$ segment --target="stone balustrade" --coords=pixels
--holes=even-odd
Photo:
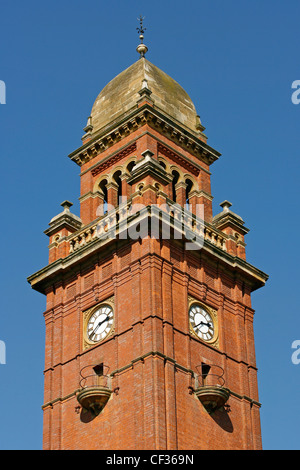
[[[201,217],[197,217],[189,211],[184,209],[176,203],[169,201],[165,204],[161,205],[144,206],[140,204],[134,205],[129,201],[110,211],[94,223],[77,232],[69,237],[70,249],[70,254],[97,239],[103,238],[115,238],[121,227],[126,229],[128,223],[144,211],[148,216],[160,214],[165,222],[169,221],[171,226],[177,227],[185,232],[189,231],[195,233],[222,250],[226,251],[226,235],[217,229],[203,221]]]

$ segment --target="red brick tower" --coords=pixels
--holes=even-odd
[[[81,147],[69,156],[81,169],[80,218],[70,212],[71,202],[62,203],[64,210],[52,219],[45,233],[49,236],[49,264],[28,279],[33,288],[47,296],[47,306],[44,314],[46,326],[44,413],[44,449],[149,449],[153,450],[232,449],[261,449],[261,438],[253,328],[254,311],[251,307],[251,292],[265,284],[267,276],[246,261],[244,236],[248,231],[242,219],[230,210],[231,204],[225,201],[219,214],[213,216],[209,166],[221,155],[208,145],[200,119],[189,96],[174,80],[144,58],[147,47],[142,44],[137,48],[141,58],[111,81],[101,92],[96,100],[87,124]]]

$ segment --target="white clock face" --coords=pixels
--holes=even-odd
[[[210,341],[213,339],[215,330],[213,321],[211,315],[200,305],[195,304],[190,307],[189,313],[189,317],[190,323],[196,335],[201,339],[205,341]]]
[[[87,327],[87,336],[89,340],[95,343],[100,341],[104,339],[110,332],[113,325],[114,318],[113,311],[112,307],[108,305],[103,305],[96,310],[89,319]]]

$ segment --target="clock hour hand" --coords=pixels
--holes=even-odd
[[[106,316],[106,317],[103,321],[99,322],[97,326],[96,326],[94,330],[90,335],[90,339],[92,339],[92,336],[94,336],[98,328],[109,319],[109,316]]]

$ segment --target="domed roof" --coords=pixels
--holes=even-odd
[[[122,115],[127,113],[137,107],[137,102],[140,97],[139,92],[145,85],[152,92],[151,99],[154,103],[154,107],[162,111],[172,119],[176,121],[190,130],[197,132],[197,124],[199,121],[195,107],[191,99],[183,88],[174,80],[164,72],[143,57],[141,57],[132,65],[118,75],[106,85],[97,98],[93,106],[91,113],[91,121],[93,128],[93,134],[99,130],[104,128]]]

